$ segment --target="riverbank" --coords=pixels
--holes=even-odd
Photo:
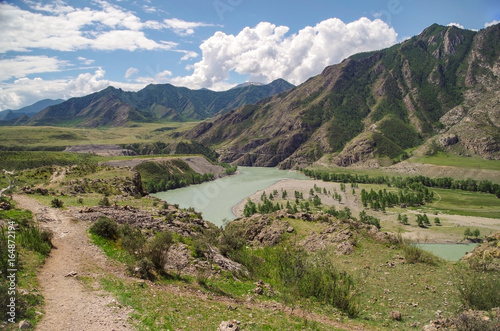
[[[278,191],[277,201],[282,201],[286,204],[281,198],[282,192],[286,190],[288,199],[291,203],[295,200],[294,195],[295,191],[301,192],[305,199],[309,198],[310,190],[315,187],[321,188],[322,193],[317,193],[323,206],[328,207],[334,206],[338,210],[349,208],[353,216],[358,217],[361,210],[380,219],[382,230],[395,233],[401,233],[402,237],[411,241],[421,243],[449,244],[468,243],[464,238],[464,231],[467,227],[480,229],[481,236],[486,236],[500,229],[500,219],[473,216],[453,215],[440,212],[436,214],[427,214],[433,225],[427,228],[417,226],[415,220],[417,216],[425,213],[420,209],[409,209],[397,207],[389,208],[384,212],[367,209],[362,206],[360,192],[364,188],[368,190],[375,185],[359,184],[359,188],[353,190],[348,183],[345,192],[341,191],[340,183],[326,182],[311,179],[307,180],[283,179],[243,199],[232,207],[232,213],[238,217],[242,217],[245,204],[248,199],[257,204],[262,202],[261,198],[263,191],[268,195],[274,191]],[[410,221],[410,225],[402,225],[398,220],[398,214],[406,214]],[[334,192],[341,196],[341,202],[333,198]],[[441,226],[434,225],[434,220],[438,216]],[[323,189],[331,194],[324,194]]]
[[[302,173],[281,170],[274,168],[244,167],[238,167],[238,174],[207,182],[178,189],[155,193],[153,196],[172,204],[177,204],[182,208],[187,208],[192,207],[197,211],[202,213],[204,218],[218,226],[223,226],[226,222],[236,219],[235,215],[230,209],[241,201],[246,201],[246,197],[250,196],[262,189],[270,186],[283,179],[308,180]]]

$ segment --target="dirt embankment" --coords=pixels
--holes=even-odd
[[[76,146],[72,146],[68,147],[63,151],[65,152],[86,153],[90,153],[95,154],[101,156],[115,156],[132,155],[136,155],[136,153],[130,150],[124,149],[118,145],[80,145]]]

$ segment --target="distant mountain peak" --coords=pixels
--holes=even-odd
[[[349,166],[354,164],[387,165],[408,157],[409,150],[434,144],[438,141],[444,150],[461,155],[477,155],[490,159],[500,159],[500,121],[494,119],[500,119],[500,81],[497,67],[500,62],[500,24],[478,31],[474,31],[434,24],[417,35],[387,49],[353,55],[341,63],[325,68],[321,74],[311,78],[284,94],[277,94],[254,105],[239,108],[208,123],[204,121],[185,135],[207,145],[225,145],[219,161],[248,166],[279,166],[283,168],[304,167],[320,159],[338,166]],[[454,139],[436,138],[448,135]]]
[[[184,87],[177,87],[170,84],[151,84],[136,92],[129,92],[109,86],[102,90],[86,96],[73,98],[60,104],[48,107],[23,123],[17,122],[17,124],[34,125],[67,125],[85,127],[112,126],[123,126],[133,122],[153,122],[161,120],[173,120],[177,121],[190,120],[202,120],[218,114],[222,114],[244,105],[256,103],[263,99],[288,90],[294,86],[284,81],[277,81],[267,85],[256,83],[249,83],[246,87],[220,92],[204,89],[194,90]]]
[[[52,105],[56,105],[65,101],[61,99],[52,100],[54,99],[44,99],[39,101],[38,101],[31,105],[18,109],[14,110],[8,109],[9,110],[0,111],[0,120],[7,121],[12,120],[17,118],[25,115],[29,117]]]

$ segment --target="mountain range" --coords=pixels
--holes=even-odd
[[[454,26],[441,26],[436,24],[427,28],[419,35],[386,49],[352,56],[339,64],[327,67],[321,74],[288,91],[251,105],[247,105],[199,124],[185,136],[216,148],[221,155],[221,161],[254,166],[279,166],[283,168],[306,165],[321,159],[339,166],[347,166],[375,161],[379,164],[388,164],[406,158],[411,150],[421,145],[428,146],[429,153],[440,149],[451,150],[460,155],[478,155],[490,159],[500,159],[500,24],[478,31],[463,30]]]
[[[59,99],[55,100],[49,99],[45,99],[37,102],[31,105],[15,110],[8,109],[0,112],[0,121],[7,121],[18,118],[25,115],[28,117],[32,116],[44,109],[50,106],[58,104],[63,102],[65,100]]]
[[[125,126],[135,122],[152,122],[162,120],[180,121],[189,120],[202,120],[220,113],[224,113],[246,104],[252,104],[262,99],[286,91],[294,86],[280,78],[266,85],[249,84],[221,92],[212,91],[207,89],[193,90],[183,87],[177,87],[169,84],[149,85],[137,92],[128,92],[111,86],[101,91],[86,96],[73,98],[58,104],[47,107],[30,118],[26,117],[12,120],[9,124],[26,125],[59,125],[79,127]]]
[[[205,89],[193,90],[168,84],[150,85],[137,92],[128,92],[111,87],[89,95],[63,101],[57,100],[29,118],[30,111],[4,111],[2,125],[55,125],[79,127],[126,126],[134,123],[193,120],[202,122],[181,137],[194,140],[218,150],[222,162],[254,166],[277,166],[288,168],[307,165],[317,161],[343,166],[358,164],[371,166],[388,165],[406,158],[417,148],[431,154],[443,149],[464,156],[478,155],[487,159],[500,159],[500,24],[494,25],[479,31],[464,30],[454,26],[442,26],[434,24],[418,35],[386,49],[353,55],[342,62],[325,68],[322,73],[295,87],[281,78],[269,84],[245,83],[227,91],[217,92]],[[23,113],[22,117],[11,117]]]

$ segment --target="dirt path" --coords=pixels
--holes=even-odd
[[[92,331],[129,330],[135,329],[127,322],[130,311],[118,305],[112,297],[98,290],[93,290],[84,287],[84,283],[79,279],[95,279],[104,272],[103,270],[121,273],[118,267],[107,260],[100,249],[90,243],[87,237],[84,224],[76,222],[62,210],[46,207],[30,197],[23,195],[15,195],[14,199],[18,204],[20,208],[31,210],[42,228],[47,228],[53,231],[54,237],[52,241],[55,247],[40,272],[38,277],[46,303],[45,310],[45,315],[42,320],[37,326],[37,330],[80,330]],[[68,276],[74,272],[77,276]]]
[[[67,168],[63,167],[58,167],[57,169],[52,175],[50,180],[50,184],[56,184],[61,182],[64,181],[66,174]]]

